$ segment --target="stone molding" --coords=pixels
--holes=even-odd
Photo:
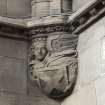
[[[55,32],[69,32],[70,30],[69,26],[65,26],[65,24],[57,24],[55,25],[50,25],[43,27],[44,26],[40,27],[37,27],[36,29],[36,27],[30,30],[29,33],[31,35],[43,34],[47,34]]]
[[[94,0],[94,1],[88,4],[76,12],[74,13],[70,16],[66,15],[62,16],[51,17],[51,16],[39,19],[33,19],[26,20],[18,19],[12,19],[8,18],[0,17],[0,33],[4,35],[15,37],[15,35],[14,34],[27,37],[27,38],[29,38],[28,36],[34,35],[37,36],[40,34],[47,34],[55,32],[67,32],[71,33],[78,34],[82,32],[88,28],[91,25],[97,21],[104,16],[105,16],[105,0]]]
[[[78,34],[82,32],[88,28],[86,27],[88,27],[97,21],[98,21],[98,19],[103,17],[104,15],[105,17],[105,0],[94,0],[94,1],[86,5],[82,8],[70,16],[69,17],[67,23],[70,27],[73,27],[73,31],[72,32],[76,34]]]

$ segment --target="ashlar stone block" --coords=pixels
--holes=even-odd
[[[57,15],[61,14],[61,0],[54,0],[49,4],[51,5],[50,10],[50,14],[53,15]]]
[[[101,57],[100,56],[101,52],[101,48],[100,41],[96,43],[89,48],[85,51],[84,52],[79,54],[79,59],[78,57],[79,62],[78,60],[79,63],[78,68],[79,66],[80,79],[79,77],[80,81],[79,79],[80,83],[78,83],[82,86],[91,82],[95,80],[101,73]]]
[[[14,93],[12,92],[21,93],[26,93],[27,85],[27,62],[25,60],[15,59],[7,57],[0,57],[0,91],[6,92],[10,92]]]

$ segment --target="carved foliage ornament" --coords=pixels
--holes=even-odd
[[[72,30],[73,29],[69,26],[64,24],[57,24],[53,25],[50,25],[46,26],[42,27],[44,26],[36,27],[34,28],[29,31],[29,34],[32,35],[43,34],[47,34],[55,32],[71,32]]]
[[[36,82],[37,86],[48,96],[54,99],[61,100],[63,99],[71,93],[75,84],[77,75],[77,52],[75,48],[76,42],[76,37],[72,38],[72,40],[71,41],[71,37],[68,33],[68,35],[60,35],[50,36],[46,38],[37,38],[32,40],[31,51],[32,52],[32,56],[30,60],[29,64],[31,75],[31,79]]]

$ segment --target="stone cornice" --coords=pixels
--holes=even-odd
[[[105,0],[95,0],[90,3],[86,5],[82,8],[78,10],[78,11],[74,13],[70,16],[66,15],[62,16],[51,16],[45,17],[38,19],[29,19],[25,20],[19,19],[14,19],[2,17],[0,17],[0,35],[8,36],[12,36],[13,37],[21,35],[22,37],[24,36],[28,38],[27,36],[36,36],[44,34],[47,34],[55,32],[68,32],[78,34],[82,32],[91,25],[97,21],[104,16],[105,16]]]
[[[0,26],[3,25],[10,26],[18,28],[23,28],[21,29],[26,28],[27,28],[27,21],[22,19],[16,19],[4,17],[0,16]]]
[[[65,16],[57,15],[59,16],[51,16],[40,18],[33,19],[27,22],[27,28],[32,28],[45,26],[52,25],[56,24],[54,25],[59,24],[64,24],[66,21]]]
[[[66,16],[68,17],[64,19],[66,20],[61,19],[63,20],[61,23],[51,24],[52,23],[48,24],[43,24],[43,23],[37,27],[37,26],[31,29],[30,32],[31,35],[38,35],[38,33],[40,37],[40,34],[47,34],[55,32],[68,32],[76,34],[78,34],[84,31],[85,30],[91,25],[97,21],[104,16],[105,16],[105,0],[94,0],[78,10],[78,11],[71,15],[72,16]]]
[[[30,38],[27,36],[31,35],[29,36],[40,34],[45,34],[50,33],[56,31],[63,31],[65,27],[65,30],[67,30],[65,26],[64,28],[65,19],[64,18],[66,17],[62,16],[53,17],[49,16],[51,17],[47,17],[39,19],[25,20],[21,21],[23,20],[14,19],[2,17],[0,17],[0,36],[4,36],[18,38],[27,37],[28,40]]]
[[[3,25],[0,24],[0,36],[3,37],[13,38],[17,39],[21,40],[19,39],[24,40],[28,40],[27,30],[23,28],[19,28],[11,26]]]

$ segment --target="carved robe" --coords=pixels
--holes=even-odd
[[[63,96],[66,91],[68,91],[69,88],[70,90],[70,88],[74,83],[76,79],[77,65],[77,60],[76,55],[77,57],[77,52],[74,50],[69,49],[71,50],[66,50],[61,52],[55,53],[50,55],[50,54],[47,55],[45,59],[41,62],[36,62],[34,66],[33,75],[33,76],[37,78],[35,79],[39,87],[45,93],[50,97],[54,98],[58,97]]]

